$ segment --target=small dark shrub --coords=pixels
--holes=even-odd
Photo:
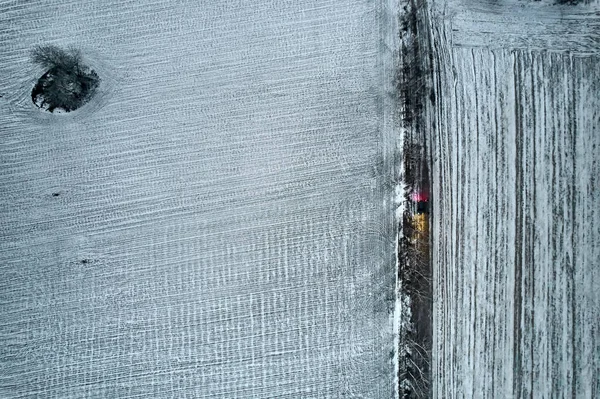
[[[38,81],[31,93],[33,103],[37,106],[50,112],[60,109],[69,112],[81,107],[92,97],[100,82],[100,79],[96,72],[83,64],[80,52],[76,50],[65,51],[55,46],[45,46],[35,48],[32,53],[32,60],[48,70]]]

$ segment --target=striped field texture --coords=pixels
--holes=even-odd
[[[392,314],[396,273],[393,172],[397,143],[393,110],[393,64],[397,10],[385,1],[316,0],[298,1],[15,1],[1,0],[0,11],[0,398],[391,398],[395,394]],[[44,71],[30,62],[30,52],[36,44],[77,48],[103,81],[92,101],[74,112],[55,115],[37,109],[30,100],[31,89]]]
[[[432,3],[429,12],[433,44],[435,105],[427,106],[432,159],[432,191],[435,198],[432,219],[434,286],[433,396],[441,398],[557,398],[561,397],[600,398],[600,20],[598,3],[565,6],[541,2],[464,2]]]

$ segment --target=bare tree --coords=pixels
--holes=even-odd
[[[34,105],[52,112],[56,109],[61,109],[67,112],[77,109],[87,102],[93,95],[100,82],[98,74],[83,64],[80,51],[73,49],[66,51],[54,45],[36,47],[32,52],[32,61],[47,69],[46,73],[39,79],[31,94]]]

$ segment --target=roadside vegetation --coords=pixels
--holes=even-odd
[[[416,145],[410,145],[405,154],[408,161],[416,164],[407,177],[411,182],[407,191],[406,205],[401,228],[402,232],[398,245],[400,289],[405,314],[400,334],[399,375],[401,398],[429,398],[431,375],[432,320],[432,271],[430,257],[429,210],[430,205],[428,196],[426,202],[422,196],[429,191],[428,172],[424,148]],[[421,201],[415,201],[416,196],[421,196]]]
[[[424,108],[436,101],[429,84],[430,62],[427,39],[419,11],[424,8],[417,0],[407,1],[401,16],[401,67],[398,74],[397,85],[400,100],[402,121],[405,132],[403,151],[403,180],[405,187],[405,204],[398,244],[398,269],[400,285],[399,295],[403,306],[400,339],[398,375],[400,398],[430,398],[431,390],[432,307],[432,272],[430,252],[429,216],[431,206],[429,180],[429,162],[424,124]]]

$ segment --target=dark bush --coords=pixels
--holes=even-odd
[[[68,112],[75,110],[85,104],[94,94],[101,80],[96,72],[83,64],[80,52],[76,50],[65,51],[55,46],[45,46],[35,48],[32,53],[32,60],[48,70],[38,81],[31,93],[33,103],[40,108],[53,112],[58,109]]]

